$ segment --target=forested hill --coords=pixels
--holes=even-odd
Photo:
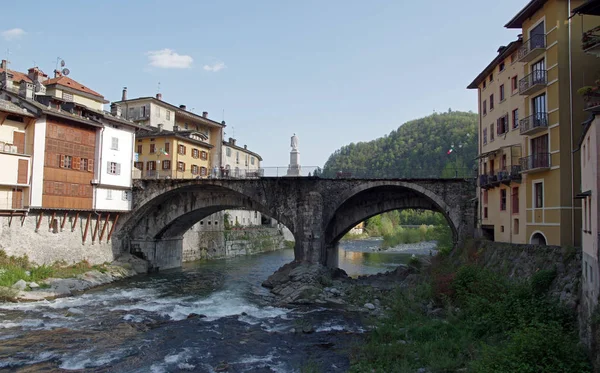
[[[473,176],[474,159],[477,154],[477,128],[478,116],[473,112],[449,111],[445,113],[438,113],[422,118],[407,122],[386,136],[367,142],[352,143],[337,150],[330,156],[324,167],[323,176],[334,176],[340,171],[352,174],[352,176],[375,177],[427,177],[452,176],[458,173],[462,176]],[[454,143],[454,151],[448,154],[449,150]]]

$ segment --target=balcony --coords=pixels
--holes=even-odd
[[[547,84],[547,70],[536,70],[531,73],[523,78],[519,82],[519,95],[530,95],[545,87]]]
[[[498,171],[494,175],[494,173],[479,175],[479,186],[484,189],[490,189],[498,186],[501,184],[510,185],[511,182],[520,182],[522,177],[521,174],[521,166],[517,165],[513,165],[507,169],[503,169]]]
[[[524,118],[519,121],[520,133],[522,135],[532,135],[545,130],[548,128],[548,114],[544,112],[540,112]]]
[[[530,39],[523,42],[522,46],[518,49],[518,60],[521,62],[530,62],[540,55],[545,52],[546,48],[546,34],[538,34],[536,35],[532,35]]]
[[[600,57],[600,25],[587,31],[583,33],[582,38],[582,48],[585,53],[598,57]]]
[[[527,157],[520,158],[522,173],[528,173],[539,172],[547,170],[551,168],[551,153],[535,153]]]

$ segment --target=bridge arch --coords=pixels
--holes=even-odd
[[[458,242],[461,222],[460,213],[451,208],[440,195],[435,194],[419,185],[408,182],[398,182],[376,181],[360,185],[350,190],[343,195],[340,203],[328,222],[325,232],[325,243],[322,255],[322,263],[330,267],[337,267],[337,244],[344,235],[359,223],[373,216],[393,210],[414,209],[420,209],[433,211],[441,213],[447,221],[452,231],[454,244]]]

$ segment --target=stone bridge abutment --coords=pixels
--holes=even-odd
[[[397,209],[423,209],[441,212],[446,218],[454,234],[455,243],[460,243],[464,238],[473,234],[475,219],[473,203],[475,188],[470,180],[452,179],[376,180],[303,178],[283,177],[279,178],[176,180],[139,180],[135,182],[133,196],[134,208],[127,218],[121,220],[113,243],[117,250],[141,254],[155,266],[163,269],[181,266],[183,234],[198,221],[218,211],[225,209],[244,208],[258,211],[275,219],[288,227],[295,237],[295,261],[326,265],[332,267],[337,267],[337,243],[346,232],[365,219],[384,212]]]

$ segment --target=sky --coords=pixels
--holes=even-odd
[[[109,101],[120,101],[122,88],[128,86],[128,97],[154,96],[159,90],[164,100],[175,105],[184,104],[196,113],[208,112],[211,119],[226,121],[225,138],[232,137],[263,157],[263,166],[288,166],[291,136],[295,133],[299,139],[300,163],[304,166],[323,166],[332,152],[351,142],[369,141],[387,134],[409,120],[448,110],[477,111],[477,93],[465,88],[497,54],[497,48],[517,38],[518,30],[507,30],[502,26],[527,4],[528,0],[390,1],[329,0],[147,1],[138,0],[70,1],[57,0],[49,3],[14,1],[2,5],[3,20],[0,24],[0,56],[10,61],[9,69],[24,71],[35,64],[51,76],[58,58],[64,60],[72,78],[100,93]]]

